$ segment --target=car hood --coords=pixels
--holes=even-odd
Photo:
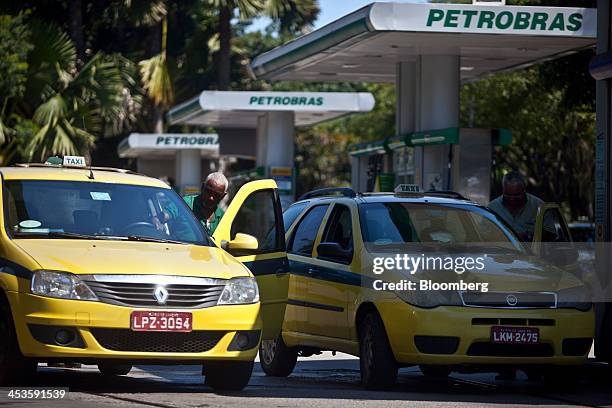
[[[527,291],[557,291],[561,289],[584,285],[571,270],[564,270],[529,254],[519,254],[503,255],[489,254],[485,256],[481,253],[448,254],[438,253],[429,256],[451,257],[456,258],[461,257],[470,258],[482,257],[484,267],[480,270],[475,269],[458,273],[454,270],[443,270],[436,268],[428,270],[421,270],[411,275],[401,272],[385,270],[382,274],[378,275],[377,279],[386,279],[390,281],[401,279],[419,280],[424,279],[442,283],[463,281],[468,282],[479,282],[488,283],[488,290],[497,292],[514,291],[520,292]],[[390,254],[369,254],[369,256],[385,256],[389,258]],[[372,266],[372,260],[362,264]],[[369,274],[373,274],[370,269]]]
[[[76,274],[120,274],[173,275],[227,279],[237,276],[249,276],[249,271],[246,267],[224,251],[216,247],[190,245],[119,241],[46,239],[17,239],[15,243],[38,263],[42,269],[67,271]]]

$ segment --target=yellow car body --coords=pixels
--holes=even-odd
[[[421,307],[403,300],[395,292],[373,290],[371,281],[380,278],[372,274],[374,251],[364,243],[364,213],[361,206],[381,202],[413,203],[423,206],[464,206],[484,211],[488,210],[467,201],[423,195],[358,195],[351,197],[314,197],[296,203],[285,212],[287,249],[291,272],[287,307],[282,330],[282,350],[302,350],[301,355],[309,355],[320,350],[335,350],[358,356],[362,353],[360,334],[365,314],[374,313],[379,317],[392,354],[393,363],[399,366],[416,365],[455,368],[473,366],[573,365],[583,363],[588,356],[595,328],[593,308],[589,305],[587,310],[551,307],[487,307],[479,305],[454,304],[431,307]],[[497,282],[509,293],[523,293],[547,290],[551,293],[562,288],[580,284],[578,279],[529,253],[516,259],[500,256],[488,256],[487,273],[473,279]],[[317,252],[334,226],[335,209],[342,205],[345,216],[342,227],[346,240],[350,236],[352,251],[345,263],[327,258]],[[507,345],[492,344],[492,326],[538,328],[539,342],[533,345]],[[262,344],[260,354],[265,370],[273,375],[289,372],[277,369],[274,351],[279,349],[278,340],[275,345]],[[315,237],[313,244],[302,254],[294,241],[306,239],[298,229],[302,222],[309,223]],[[306,218],[320,208],[321,215]],[[382,385],[374,380],[369,386],[376,388]],[[364,364],[362,360],[362,381],[364,377]],[[537,227],[543,226],[540,218]]]
[[[253,195],[264,195],[269,200],[272,213],[278,212],[276,219],[280,219],[280,207],[275,184],[271,179],[246,184],[231,203],[213,238],[219,246],[210,241],[208,245],[116,239],[88,239],[84,237],[22,237],[12,232],[22,227],[7,224],[18,210],[8,207],[7,186],[14,181],[85,183],[102,201],[111,197],[95,192],[107,187],[154,188],[158,195],[172,195],[174,201],[183,202],[166,184],[156,179],[111,169],[93,169],[93,180],[89,169],[64,168],[60,165],[0,168],[3,186],[1,198],[4,216],[0,218],[0,298],[11,314],[19,350],[26,359],[37,361],[61,361],[141,363],[197,363],[206,365],[211,362],[252,362],[256,355],[263,325],[262,302],[270,315],[280,316],[278,322],[270,322],[270,328],[278,328],[268,336],[278,335],[286,298],[286,285],[283,293],[282,284],[259,291],[261,300],[245,304],[216,304],[226,284],[230,279],[254,277],[248,267],[228,253],[237,248],[249,254],[241,256],[252,269],[261,270],[261,263],[281,265],[273,276],[281,283],[287,261],[282,236],[282,223],[278,227],[281,238],[275,251],[257,250],[257,241],[252,236],[238,235],[233,218]],[[86,282],[97,296],[97,300],[65,299],[34,294],[31,289],[33,273],[40,270],[67,272]],[[130,315],[137,311],[187,312],[192,314],[192,327],[190,333],[132,331]],[[68,328],[76,340],[63,345],[56,342],[57,329]],[[157,305],[153,285],[167,287],[167,300]],[[237,345],[237,335],[244,332],[248,338],[247,344]],[[129,285],[139,295],[124,294],[121,285]],[[61,212],[62,208],[53,207],[54,197],[49,197],[49,212]],[[203,306],[200,298],[196,301],[188,296],[209,296]],[[188,303],[189,307],[180,307],[183,301]]]

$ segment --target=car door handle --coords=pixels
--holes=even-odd
[[[276,275],[280,275],[285,274],[288,272],[286,268],[282,267],[280,268],[278,268],[275,272]]]
[[[311,275],[316,274],[320,271],[316,268],[311,267],[309,268],[308,269],[308,274]]]

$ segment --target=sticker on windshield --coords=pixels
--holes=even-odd
[[[90,192],[90,194],[93,200],[102,201],[111,201],[111,198],[109,193],[105,192]]]
[[[24,229],[28,229],[37,228],[41,226],[42,225],[40,221],[34,220],[24,220],[19,223],[19,227]]]

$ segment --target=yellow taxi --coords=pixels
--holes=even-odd
[[[546,371],[549,366],[582,364],[588,355],[594,334],[594,314],[586,285],[565,267],[573,262],[567,228],[556,206],[550,205],[541,208],[536,228],[548,228],[547,233],[537,232],[538,237],[545,235],[559,245],[546,249],[538,242],[532,249],[520,242],[509,226],[487,208],[466,200],[455,193],[421,193],[410,188],[396,193],[356,193],[349,188],[315,190],[289,207],[284,214],[290,271],[289,294],[281,335],[276,340],[263,340],[260,346],[260,358],[263,369],[270,376],[286,376],[292,372],[298,355],[307,356],[326,350],[339,351],[360,357],[361,379],[366,388],[383,389],[395,384],[398,367],[419,365],[424,375],[445,376],[455,370],[497,370],[501,367],[518,367]],[[403,260],[422,262],[417,273],[406,272],[411,266]],[[451,270],[436,263],[438,258],[451,261]],[[432,258],[432,267],[423,268]]]
[[[96,364],[104,375],[125,375],[136,364],[201,364],[206,383],[216,389],[241,389],[248,383],[261,338],[278,337],[286,300],[288,279],[280,203],[275,181],[264,180],[248,183],[240,189],[230,204],[213,237],[209,237],[180,196],[159,180],[117,169],[83,167],[84,159],[65,157],[63,165],[22,165],[0,168],[2,187],[0,198],[3,212],[0,222],[0,350],[0,384],[16,383],[35,370],[39,362],[78,362]],[[262,333],[262,321],[267,321],[266,331]]]

